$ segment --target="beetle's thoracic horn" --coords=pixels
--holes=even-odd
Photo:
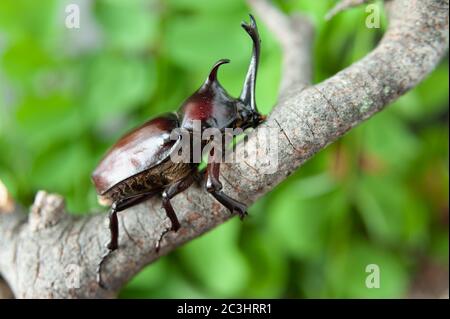
[[[212,68],[209,75],[204,84],[205,85],[215,82],[217,79],[217,72],[219,68],[221,65],[229,63],[231,61],[228,59],[222,59],[218,61],[217,61]]]
[[[255,88],[257,72],[259,62],[260,50],[260,39],[256,23],[254,18],[250,13],[250,23],[242,22],[241,26],[242,26],[252,39],[253,43],[253,47],[251,59],[240,98],[245,104],[250,105],[253,110],[257,111],[256,103],[255,98]]]

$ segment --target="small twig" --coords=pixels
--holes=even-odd
[[[366,3],[374,1],[375,0],[340,0],[334,7],[328,11],[325,17],[326,20],[329,20],[339,13],[348,9],[352,7],[355,7],[363,4]]]

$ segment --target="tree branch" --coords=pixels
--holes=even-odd
[[[265,174],[265,163],[257,156],[254,163],[228,163],[223,165],[221,179],[224,183],[224,192],[246,203],[250,204],[271,190],[307,160],[355,126],[370,117],[417,84],[434,68],[448,49],[448,0],[427,0],[423,1],[395,0],[390,8],[390,25],[378,47],[365,57],[322,83],[304,89],[305,78],[302,74],[290,74],[285,64],[285,85],[282,90],[283,95],[266,122],[249,137],[249,145],[256,145],[266,127],[276,129],[278,137],[278,170],[271,174]],[[95,270],[109,237],[106,214],[100,214],[78,217],[67,214],[60,198],[44,193],[38,195],[28,218],[17,205],[11,213],[0,213],[0,272],[17,297],[61,298],[76,297],[113,297],[125,283],[143,267],[188,241],[219,225],[231,217],[229,213],[205,191],[195,186],[173,199],[173,204],[183,227],[175,234],[171,233],[164,239],[159,254],[154,251],[155,243],[168,223],[159,199],[155,198],[120,213],[120,228],[119,249],[113,253],[103,269],[104,280],[109,289],[101,289],[96,282]],[[270,27],[279,39],[286,54],[285,59],[294,62],[295,56],[291,52],[298,52],[298,59],[309,59],[302,49],[291,47],[291,41],[296,43],[296,23],[282,23]],[[279,12],[271,9],[264,13],[259,9],[263,2],[252,0],[252,4],[263,20],[269,22],[268,15],[286,22]],[[292,71],[300,73],[306,71],[300,62]],[[292,87],[291,83],[297,83],[303,88]],[[242,146],[237,149],[237,154],[243,154]],[[73,281],[74,268],[77,275]],[[253,153],[261,151],[255,147]]]

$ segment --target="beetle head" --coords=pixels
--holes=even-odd
[[[250,23],[242,22],[241,26],[248,34],[252,40],[253,44],[251,59],[240,96],[236,101],[239,118],[236,124],[238,127],[245,128],[258,126],[266,117],[258,112],[256,103],[255,92],[256,80],[260,54],[260,39],[257,26],[254,17],[250,14]],[[223,95],[229,97],[229,96],[217,80],[217,70],[222,64],[229,63],[229,59],[224,59],[218,61],[213,67],[208,78],[202,87],[211,87],[218,91]]]
[[[256,127],[266,118],[258,112],[255,99],[255,87],[260,51],[260,40],[256,24],[254,18],[250,15],[250,23],[243,22],[241,25],[251,38],[253,42],[253,48],[250,63],[240,97],[236,98],[231,97],[221,85],[217,79],[218,70],[221,65],[231,62],[227,59],[222,59],[215,63],[202,86],[190,97],[186,101],[182,107],[182,112],[186,117],[185,121],[190,121],[193,119],[200,119],[211,126],[222,127],[230,125],[241,128]],[[182,123],[183,127],[188,124]]]

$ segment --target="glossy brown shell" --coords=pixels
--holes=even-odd
[[[202,127],[203,128],[213,127],[221,130],[227,127],[232,127],[237,118],[237,102],[231,98],[227,96],[226,92],[221,89],[218,84],[212,84],[218,88],[208,86],[204,86],[193,95],[187,99],[178,112],[180,119],[180,127],[186,129],[193,130],[193,120],[201,121]]]
[[[168,158],[176,142],[170,139],[170,132],[179,125],[177,116],[173,113],[169,113],[150,120],[123,136],[106,154],[92,174],[92,179],[98,194],[103,195],[110,189],[119,183],[131,177],[141,173],[159,164],[163,161]]]

